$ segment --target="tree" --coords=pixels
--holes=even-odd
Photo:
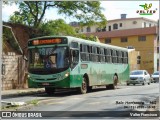
[[[58,14],[65,15],[68,17],[75,18],[82,24],[80,25],[91,25],[97,23],[97,22],[101,24],[106,24],[106,20],[104,15],[102,13],[103,8],[100,7],[100,2],[98,1],[23,1],[21,2],[17,2],[17,3],[19,6],[19,10],[20,10],[18,14],[19,19],[17,19],[22,21],[20,22],[32,26],[37,27],[39,26],[43,19],[47,9],[53,8],[57,8],[58,12]],[[12,19],[15,18],[11,16],[11,18],[10,20],[14,22],[17,22],[16,19]],[[14,16],[17,14],[16,12],[13,16]]]
[[[58,19],[56,20],[51,20],[47,22],[40,25],[40,27],[39,27],[42,34],[41,35],[41,36],[45,35],[43,36],[49,35],[47,36],[52,35],[70,35],[74,36],[76,34],[74,29],[72,28],[74,27],[72,27],[66,23],[63,19]]]

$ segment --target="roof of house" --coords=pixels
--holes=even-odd
[[[151,22],[157,23],[157,21],[146,18],[142,17],[138,17],[134,18],[122,18],[124,19],[121,18],[119,19],[107,20],[109,22],[116,22],[121,21],[134,20],[140,20],[138,19],[145,20]],[[76,21],[70,23],[70,25],[74,27],[79,27],[80,26],[79,22],[74,22]],[[73,25],[73,23],[74,23],[74,24]]]
[[[114,22],[119,21],[132,20],[140,20],[138,19],[147,20],[145,21],[153,22],[157,23],[158,22],[147,18],[142,17],[138,17],[136,18],[127,18],[123,19],[119,18],[121,19],[108,20],[108,22]]]
[[[157,34],[157,32],[156,28],[157,30],[156,26],[154,27],[139,28],[130,29],[120,30],[110,31],[100,32],[86,33],[84,34],[87,36],[93,35],[99,37],[97,38],[102,38],[111,37],[109,38],[118,37],[131,36],[142,35]]]

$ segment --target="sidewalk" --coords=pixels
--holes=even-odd
[[[39,93],[41,93],[45,91],[44,88],[28,88],[26,89],[18,89],[6,90],[2,90],[1,93],[2,98],[5,97],[19,96],[29,95]]]

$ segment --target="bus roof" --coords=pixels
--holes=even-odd
[[[59,37],[68,38],[69,42],[73,41],[82,42],[87,44],[88,43],[93,45],[94,44],[99,46],[108,47],[116,49],[120,49],[126,51],[128,51],[128,49],[123,47],[116,46],[102,43],[97,42],[88,40],[86,39],[78,38],[70,36],[41,36],[43,37],[38,37],[31,39],[28,40],[30,41],[39,39],[48,38]]]

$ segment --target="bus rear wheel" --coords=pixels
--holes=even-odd
[[[80,88],[78,88],[78,91],[82,94],[88,93],[87,92],[87,82],[85,77],[83,77],[83,79],[82,84]]]
[[[49,87],[45,87],[45,92],[49,95],[50,95],[54,94],[55,90],[55,88]]]

